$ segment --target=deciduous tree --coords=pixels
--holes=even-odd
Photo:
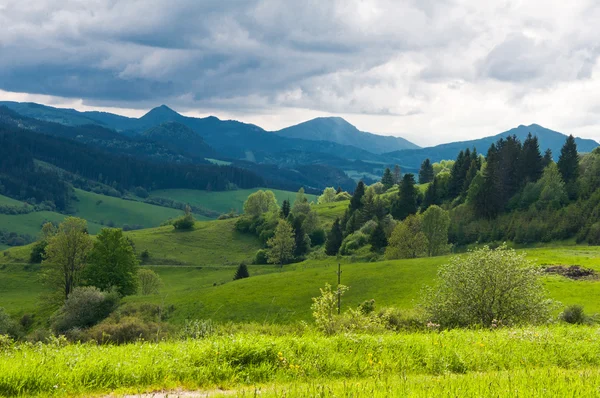
[[[268,240],[267,244],[269,248],[268,255],[269,262],[273,264],[278,264],[282,267],[286,263],[292,259],[295,246],[295,240],[293,228],[286,220],[279,220],[274,236]]]

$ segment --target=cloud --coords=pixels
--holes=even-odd
[[[346,0],[289,2],[282,0],[129,0],[38,0],[29,2],[4,0],[0,12],[0,91],[6,99],[9,92],[48,96],[58,103],[122,108],[128,114],[163,103],[190,114],[216,114],[250,121],[272,130],[317,115],[343,115],[363,130],[403,135],[424,145],[491,134],[531,121],[595,138],[597,126],[591,122],[600,100],[593,89],[599,87],[598,58],[600,53],[595,26],[600,18],[600,8],[594,0],[559,1],[555,0],[483,2],[472,0]]]

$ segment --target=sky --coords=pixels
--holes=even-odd
[[[256,124],[268,130],[275,130],[319,116],[341,116],[365,132],[401,136],[423,146],[493,135],[522,124],[536,123],[561,132],[600,140],[600,41],[597,28],[600,17],[600,2],[593,0],[515,0],[499,1],[459,0],[149,0],[0,0],[0,100],[30,101],[82,110],[97,109],[137,117],[163,103],[187,116],[217,116]]]

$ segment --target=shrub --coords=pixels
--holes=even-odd
[[[580,305],[571,305],[566,307],[563,312],[559,316],[560,320],[570,324],[581,324],[588,323],[589,319],[586,315],[582,306]]]
[[[141,261],[145,263],[146,262],[150,259],[150,252],[146,249],[145,249],[141,252],[140,257]]]
[[[38,264],[42,262],[44,258],[45,254],[45,250],[47,245],[47,241],[43,240],[38,242],[33,246],[30,256],[29,262],[32,263]]]
[[[375,301],[376,300],[372,299],[371,300],[367,300],[360,304],[359,304],[358,308],[362,314],[367,315],[371,313],[375,310]]]
[[[264,249],[261,249],[256,252],[253,263],[257,265],[264,265],[268,264],[268,251]]]
[[[331,335],[337,332],[339,327],[339,318],[336,317],[337,311],[338,295],[341,297],[348,289],[348,287],[343,285],[338,285],[336,291],[332,291],[330,284],[326,284],[324,288],[320,289],[320,296],[312,298],[313,302],[311,308],[313,312],[312,314],[315,320],[316,326],[319,330],[328,335]]]
[[[116,322],[110,321],[99,324],[86,331],[84,335],[88,340],[93,340],[102,344],[108,343],[115,344],[124,344],[134,342],[139,340],[158,341],[164,338],[168,335],[168,327],[163,324],[152,322],[145,322],[139,318],[131,317],[123,317]]]
[[[139,269],[137,273],[139,285],[139,294],[144,295],[151,295],[158,294],[162,285],[162,281],[159,275],[155,272],[151,270],[147,269]]]
[[[189,230],[193,229],[195,222],[194,218],[191,214],[187,214],[187,215],[182,216],[173,221],[173,225],[176,231],[177,230]]]
[[[79,287],[74,289],[56,315],[53,320],[52,325],[52,329],[57,333],[64,333],[69,330],[75,328],[86,328],[94,325],[106,318],[113,311],[117,308],[119,300],[117,292],[103,292],[95,287]]]
[[[500,322],[504,325],[530,323],[539,323],[549,320],[551,301],[546,298],[545,290],[539,278],[539,271],[525,259],[525,254],[519,254],[504,245],[494,250],[487,247],[469,252],[466,256],[458,256],[451,259],[450,263],[442,266],[438,273],[437,285],[426,292],[425,309],[431,321],[444,327],[453,327],[480,326],[489,327]]]
[[[360,248],[366,245],[369,240],[369,236],[360,231],[357,231],[346,237],[342,243],[340,250],[341,255],[350,255]]]
[[[326,234],[324,230],[325,229],[320,228],[315,230],[311,233],[309,235],[311,241],[311,245],[314,246],[319,246],[324,244],[326,240]]]
[[[0,307],[0,335],[8,335],[14,338],[19,337],[20,333],[20,328],[18,324],[8,315],[4,309]]]

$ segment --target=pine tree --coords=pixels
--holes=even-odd
[[[339,194],[343,192],[342,188],[340,187],[342,186],[338,186],[337,191],[336,189],[336,194]]]
[[[295,246],[294,247],[294,256],[299,257],[305,255],[310,249],[310,239],[307,234],[304,228],[304,222],[306,218],[305,214],[300,214],[296,215],[292,214],[288,219],[288,220],[292,226],[294,233]]]
[[[543,160],[543,167],[546,168],[549,164],[553,163],[553,156],[552,151],[549,147],[545,152]]]
[[[336,218],[329,233],[328,232],[325,250],[327,255],[333,256],[337,254],[341,246],[343,239],[342,228],[340,224],[340,219]]]
[[[390,189],[394,184],[394,178],[389,168],[386,168],[382,177],[381,182],[386,190]]]
[[[288,217],[290,213],[291,209],[290,201],[287,199],[285,199],[282,204],[281,211],[281,215],[284,219]]]
[[[417,213],[418,208],[417,204],[418,196],[418,192],[415,186],[414,174],[409,173],[404,175],[401,183],[397,199],[392,203],[392,216],[398,220],[403,220],[409,215]]]
[[[499,191],[499,155],[496,145],[492,144],[488,151],[486,159],[486,165],[483,172],[483,179],[482,183],[474,193],[473,204],[475,212],[480,216],[488,218],[494,218],[503,208]]]
[[[472,159],[471,162],[469,169],[466,175],[462,191],[462,197],[466,197],[467,194],[471,183],[477,174],[479,170],[479,162],[476,160]]]
[[[363,180],[359,181],[352,197],[350,201],[350,203],[349,207],[351,212],[354,212],[355,210],[359,210],[363,207],[362,199],[365,193],[365,185],[363,181],[361,181]]]
[[[561,154],[557,163],[558,168],[563,180],[567,185],[575,181],[579,175],[579,156],[578,156],[576,143],[574,138],[571,134],[567,139],[561,150]]]
[[[378,222],[376,227],[373,231],[370,237],[371,251],[378,252],[387,246],[388,243],[384,228],[381,222]]]
[[[394,167],[393,172],[393,176],[394,184],[398,184],[399,186],[401,179],[401,170],[400,166],[396,164]]]
[[[437,176],[429,186],[428,186],[424,196],[423,201],[421,205],[421,210],[422,212],[426,210],[433,205],[439,205],[440,201],[438,195],[438,180]]]
[[[233,279],[236,280],[242,279],[250,277],[248,269],[246,264],[245,263],[241,263],[238,267],[235,274]]]
[[[522,151],[521,169],[524,176],[525,182],[535,182],[542,176],[544,165],[544,161],[540,152],[538,138],[533,136],[529,133],[523,144]]]
[[[419,183],[422,184],[428,183],[432,181],[433,181],[434,176],[434,172],[433,167],[429,158],[428,158],[423,161],[419,173]]]
[[[448,193],[451,198],[457,197],[461,192],[462,188],[464,184],[464,178],[463,171],[465,160],[465,153],[461,150],[458,155],[454,164],[451,170],[449,184],[448,189]]]

